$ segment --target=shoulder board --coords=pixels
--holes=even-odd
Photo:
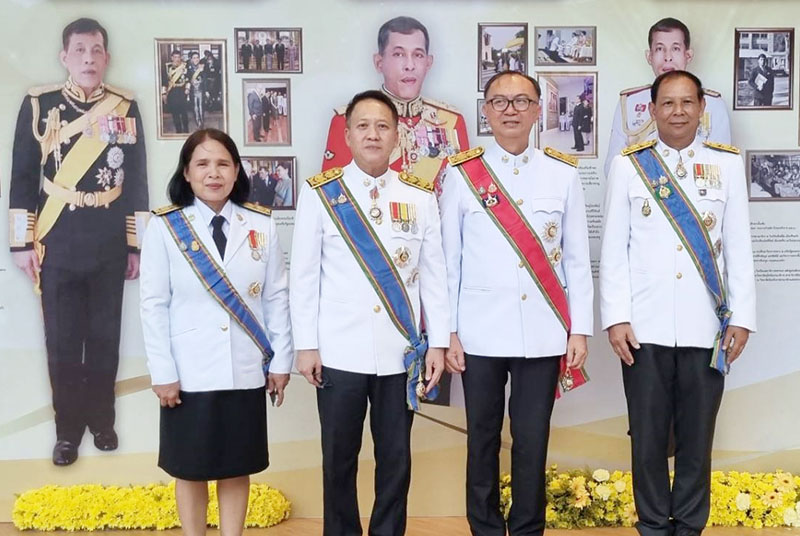
[[[336,179],[340,178],[343,174],[343,169],[340,167],[335,167],[309,178],[306,181],[312,189],[314,189]]]
[[[704,88],[704,94],[708,96],[715,97],[721,97],[721,93],[717,91],[706,88]]]
[[[650,88],[652,84],[648,84],[646,85],[640,86],[632,88],[625,89],[620,92],[620,95],[631,95]]]
[[[244,202],[241,206],[246,209],[268,216],[271,216],[271,209],[258,204],[253,203],[249,202]]]
[[[550,147],[545,147],[544,152],[546,155],[574,167],[578,167],[578,159],[577,157],[565,154]]]
[[[441,101],[436,100],[425,97],[423,97],[423,103],[434,107],[452,112],[460,115],[460,111],[456,108],[448,104]]]
[[[426,180],[410,174],[402,172],[397,175],[400,181],[406,184],[427,192],[432,193],[434,189],[434,184]]]
[[[181,206],[174,204],[169,205],[158,208],[151,211],[154,215],[159,216],[163,216],[169,213],[173,212],[182,208]]]
[[[484,153],[484,147],[479,146],[456,154],[448,157],[448,160],[451,165],[456,166],[461,164],[467,161],[480,156]]]
[[[337,115],[345,115],[347,106],[345,105],[333,109],[335,110],[334,111],[334,114]]]
[[[134,100],[135,95],[132,91],[106,84],[104,85],[105,89],[110,92],[114,93],[128,100]]]
[[[657,142],[656,138],[652,140],[649,140],[639,143],[631,145],[623,149],[621,153],[624,157],[629,155],[647,148],[653,147]]]
[[[714,149],[732,153],[735,154],[740,154],[740,149],[734,146],[726,144],[710,141],[707,140],[703,142],[705,146]]]
[[[62,83],[60,84],[55,84],[33,87],[28,90],[28,95],[35,97],[37,97],[45,93],[47,93],[61,90],[64,84]]]

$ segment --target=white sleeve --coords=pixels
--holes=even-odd
[[[756,332],[756,293],[750,227],[749,206],[744,166],[741,158],[736,156],[732,171],[728,197],[722,222],[722,242],[726,268],[729,306],[732,313],[730,324],[748,329],[752,332]]]
[[[420,277],[420,297],[428,339],[429,346],[433,348],[448,348],[450,338],[450,306],[447,287],[447,273],[442,244],[440,218],[435,194],[430,194],[426,209],[426,226],[420,250],[420,257],[418,265]]]
[[[165,240],[166,229],[161,217],[153,217],[149,222],[142,243],[140,267],[140,315],[148,366],[153,386],[173,383],[179,380],[176,364],[171,354],[170,327],[170,316],[171,290],[169,257]]]
[[[458,332],[458,305],[461,275],[462,236],[461,229],[463,219],[460,200],[461,193],[461,186],[464,180],[459,170],[449,165],[439,201],[439,207],[441,218],[442,242],[445,259],[447,276],[447,284],[450,306],[450,333]]]
[[[570,182],[563,224],[562,240],[563,254],[563,266],[568,292],[569,310],[571,322],[571,333],[589,336],[593,336],[593,293],[594,289],[591,268],[590,254],[585,202],[583,188],[579,178],[577,170],[574,170]]]
[[[615,156],[619,155],[623,149],[627,146],[627,137],[624,132],[622,121],[621,106],[621,99],[618,99],[614,115],[608,146],[606,158],[604,164],[604,174],[608,179],[612,162]]]
[[[621,154],[613,159],[607,182],[607,190],[605,200],[605,222],[603,232],[599,273],[600,307],[602,326],[604,330],[618,323],[631,322],[631,288],[628,249],[630,238],[630,202],[628,196],[628,176],[624,173],[629,164]]]
[[[709,139],[718,143],[731,144],[731,132],[730,119],[725,101],[720,97],[715,97],[709,100],[715,103],[711,118],[712,124]]]
[[[274,353],[270,366],[270,373],[287,374],[291,372],[293,357],[292,337],[290,321],[288,276],[285,265],[284,255],[280,245],[276,227],[273,219],[269,217],[269,239],[270,249],[266,269],[266,275],[264,289],[262,293],[262,306],[266,331]]]
[[[294,227],[290,271],[290,294],[292,330],[295,350],[305,350],[318,349],[318,324],[320,292],[321,259],[323,234],[321,214],[322,208],[317,192],[311,188],[304,182],[298,201]]]

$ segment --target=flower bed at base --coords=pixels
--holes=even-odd
[[[15,527],[21,530],[49,530],[88,531],[114,529],[168,529],[180,526],[175,499],[175,481],[167,485],[155,484],[140,486],[105,486],[94,484],[67,486],[50,485],[22,493],[15,501],[12,517]],[[279,491],[263,484],[251,484],[246,527],[271,527],[289,518],[292,503]],[[215,483],[210,483],[209,489],[208,525],[218,526],[219,518]]]
[[[592,527],[632,526],[637,519],[633,497],[631,472],[611,471],[603,469],[560,472],[554,464],[546,471],[546,489],[547,499],[546,522],[548,528],[566,529]],[[711,509],[708,526],[741,526],[757,528],[768,527],[800,527],[800,477],[780,471],[768,473],[722,472],[716,471],[711,474]],[[501,507],[506,518],[511,507],[511,475],[503,474],[500,481]]]

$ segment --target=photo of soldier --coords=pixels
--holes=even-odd
[[[295,195],[296,157],[279,157],[243,157],[243,166],[248,177],[251,181],[251,185],[249,201],[276,210],[295,210]]]
[[[158,101],[159,139],[187,138],[188,134],[202,128],[215,128],[223,131],[227,130],[227,113],[225,80],[221,59],[225,54],[225,40],[156,39],[157,81],[161,97]]]
[[[749,187],[749,197],[751,201],[758,201],[785,200],[796,201],[800,200],[800,151],[747,151],[746,158]]]
[[[651,84],[622,90],[614,115],[604,169],[605,175],[608,175],[613,158],[629,145],[657,138],[656,123],[651,117],[648,110]],[[657,21],[648,31],[648,47],[645,51],[645,57],[652,70],[654,77],[672,70],[688,70],[695,53],[691,46],[691,35],[687,26],[678,19],[668,17]],[[701,119],[698,134],[701,140],[707,140],[725,144],[731,144],[730,121],[726,104],[719,92],[704,87],[706,107]]]
[[[527,74],[528,27],[527,23],[511,23],[507,24],[479,23],[478,28],[479,41],[478,46],[478,91],[483,91],[486,82],[494,75],[499,72],[509,70]]]
[[[235,28],[234,33],[237,45],[237,53],[236,72],[273,73],[302,73],[302,29],[298,28]]]
[[[541,110],[541,130],[539,134],[540,147],[549,146],[561,152],[578,157],[597,157],[596,123],[597,73],[539,72],[539,79],[542,89],[543,104]]]
[[[78,457],[78,450],[87,426],[98,450],[109,451],[119,447],[115,427],[115,385],[118,367],[124,281],[138,279],[141,238],[149,215],[144,130],[137,104],[130,92],[104,83],[104,76],[110,60],[108,32],[95,19],[79,18],[63,28],[60,60],[68,75],[65,83],[31,88],[22,103],[16,125],[9,198],[10,249],[14,263],[31,279],[36,293],[41,295],[45,340],[56,431],[52,460],[58,467],[72,464]]]
[[[290,79],[249,79],[243,81],[244,109],[246,116],[243,121],[245,145],[291,145]]]
[[[791,70],[793,63],[792,57],[794,34],[794,29],[744,29],[736,28],[736,36],[735,79],[734,83],[735,99],[735,109],[740,110],[765,109],[791,109],[792,91],[792,75]]]

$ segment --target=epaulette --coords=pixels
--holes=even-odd
[[[182,208],[181,206],[175,204],[171,204],[155,209],[151,211],[154,215],[159,216],[163,216],[169,213],[173,212]]]
[[[35,97],[37,97],[45,93],[61,90],[65,84],[61,83],[59,84],[54,84],[42,86],[38,86],[28,89],[28,95]]]
[[[634,94],[639,92],[650,88],[652,84],[646,84],[648,85],[639,86],[634,88],[630,88],[622,90],[620,93],[621,96]]]
[[[474,148],[463,151],[454,155],[448,157],[449,165],[455,166],[459,165],[474,158],[481,156],[484,152],[484,148],[480,146]]]
[[[306,181],[312,189],[314,189],[336,179],[340,178],[343,174],[343,169],[340,167],[334,167],[309,178]]]
[[[657,142],[656,138],[639,143],[631,145],[623,149],[621,153],[624,157],[629,155],[647,148],[653,147]]]
[[[550,157],[565,163],[574,167],[578,167],[578,159],[577,157],[565,154],[550,147],[545,147],[544,152],[546,155]]]
[[[434,186],[432,182],[426,180],[410,174],[406,172],[402,172],[398,174],[399,180],[404,183],[430,193],[434,192]]]
[[[249,202],[242,203],[242,207],[247,209],[267,216],[271,216],[272,209],[258,204]]]
[[[134,100],[135,95],[132,91],[106,84],[104,86],[106,90],[113,93],[123,97],[127,100]]]
[[[740,154],[740,149],[734,146],[727,144],[720,143],[707,140],[703,142],[705,146],[714,149],[732,153],[735,154]]]
[[[721,93],[717,91],[706,88],[703,89],[705,95],[713,97],[721,97]]]
[[[441,101],[436,100],[425,97],[422,97],[423,103],[431,106],[445,110],[458,114],[461,112],[456,108],[448,104]]]
[[[345,105],[333,109],[335,110],[334,111],[335,115],[345,115],[347,106]]]

